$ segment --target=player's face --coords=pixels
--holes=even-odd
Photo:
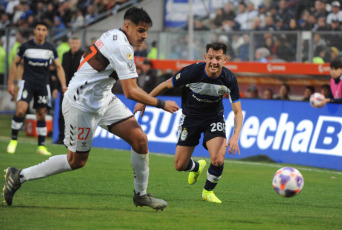
[[[227,57],[223,52],[223,50],[213,50],[211,47],[206,54],[204,56],[206,62],[206,66],[205,69],[208,75],[212,77],[217,77],[221,72],[223,66],[226,62],[227,61]]]
[[[332,78],[337,78],[341,76],[342,72],[342,68],[336,68],[338,69],[334,68],[330,68],[330,73]]]
[[[35,41],[39,44],[44,43],[45,41],[46,36],[48,35],[48,31],[46,27],[47,26],[41,25],[37,25],[35,29],[34,28]]]
[[[146,23],[141,22],[137,25],[129,21],[125,24],[126,30],[126,34],[130,43],[131,44],[135,46],[141,46],[143,42],[147,37],[147,32],[149,28],[149,25]]]

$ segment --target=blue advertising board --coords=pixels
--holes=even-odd
[[[287,101],[275,100],[241,99],[242,108],[244,117],[244,123],[240,135],[239,143],[241,155],[230,156],[227,152],[226,158],[239,159],[260,154],[266,155],[277,162],[282,163],[287,163],[304,165],[331,169],[342,170],[342,105],[332,104],[328,104],[322,108],[318,109],[310,106],[309,102]],[[144,116],[140,117],[140,112],[135,115],[148,137],[150,152],[174,154],[177,140],[177,133],[179,121],[181,117],[181,111],[171,114],[157,108],[147,106]],[[93,146],[98,147],[121,149],[129,150],[130,146],[125,142],[119,138],[98,127],[94,135]],[[227,137],[230,137],[233,131],[233,123],[234,116],[228,99],[224,99]],[[193,155],[198,157],[200,156],[209,157],[208,152],[199,144],[196,148]],[[135,102],[127,99],[122,95],[117,96],[133,111]],[[180,97],[159,97],[164,100],[174,100],[181,106],[181,101]]]

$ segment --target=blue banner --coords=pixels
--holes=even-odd
[[[274,100],[241,99],[242,106],[244,117],[244,123],[240,135],[239,143],[241,155],[230,156],[227,152],[226,158],[239,159],[260,154],[269,156],[272,159],[280,163],[287,163],[304,165],[331,169],[342,170],[342,105],[334,104],[328,104],[322,108],[318,109],[310,106],[309,102],[288,101]],[[150,152],[174,154],[177,141],[177,134],[178,126],[181,116],[181,111],[171,114],[157,108],[148,106],[143,117],[139,117],[140,113],[135,114],[135,116],[145,132],[148,136]],[[93,146],[100,147],[122,149],[130,150],[130,146],[125,142],[119,138],[98,127],[94,136]],[[224,100],[227,137],[230,137],[233,131],[234,117],[228,98]],[[195,150],[193,156],[201,157],[199,156],[209,157],[208,152],[202,146],[202,139]],[[122,95],[117,96],[133,111],[135,102],[127,99]],[[174,100],[181,106],[181,99],[178,97],[159,97],[164,100]]]

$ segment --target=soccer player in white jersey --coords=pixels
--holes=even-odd
[[[72,79],[64,96],[62,108],[65,121],[65,136],[64,143],[68,149],[68,154],[54,156],[42,163],[22,170],[11,167],[5,170],[4,198],[7,205],[11,205],[14,194],[20,187],[23,182],[81,168],[85,165],[92,145],[93,136],[98,125],[123,139],[131,145],[131,162],[134,173],[134,192],[133,201],[136,206],[148,206],[156,210],[165,208],[168,204],[163,200],[146,193],[149,175],[149,165],[147,137],[131,112],[116,96],[111,93],[111,89],[116,80],[120,80],[126,97],[142,103],[158,107],[172,113],[176,112],[180,108],[174,101],[163,101],[151,96],[137,86],[137,74],[135,65],[132,45],[140,46],[147,37],[147,31],[152,25],[152,21],[146,11],[141,8],[132,7],[125,12],[123,28],[106,31],[84,54],[77,71]]]
[[[220,179],[224,168],[224,157],[228,146],[228,153],[235,155],[237,151],[240,155],[238,140],[242,124],[243,117],[239,95],[239,87],[235,75],[228,69],[223,66],[227,60],[227,46],[223,43],[219,42],[215,42],[206,45],[205,62],[199,62],[185,67],[178,72],[171,78],[163,82],[150,92],[150,96],[156,96],[168,89],[184,85],[182,99],[182,117],[178,131],[178,141],[175,154],[175,168],[179,171],[189,171],[188,182],[191,185],[195,184],[206,165],[206,160],[193,161],[191,157],[195,148],[203,132],[203,147],[207,149],[212,160],[207,172],[207,179],[202,192],[202,199],[209,202],[218,203],[223,203],[216,196],[213,191]],[[223,94],[228,94],[234,114],[234,133],[227,142],[226,138],[225,121],[224,117],[223,98]],[[146,106],[139,103],[135,107],[134,112],[142,110],[141,117],[143,114]]]
[[[59,60],[56,49],[53,44],[46,41],[46,37],[48,34],[48,25],[44,22],[38,22],[35,27],[34,32],[34,39],[28,41],[21,45],[10,69],[8,85],[8,91],[14,98],[15,92],[14,80],[17,70],[17,66],[23,59],[24,63],[24,71],[22,79],[19,83],[19,90],[17,98],[16,111],[15,115],[13,117],[11,126],[12,130],[11,140],[7,148],[7,152],[11,154],[15,153],[17,145],[18,133],[23,124],[26,112],[28,109],[30,101],[33,99],[35,104],[33,106],[36,110],[38,142],[38,147],[37,152],[43,155],[50,156],[51,154],[46,148],[44,144],[47,133],[46,123],[45,119],[47,107],[51,107],[51,95],[49,83],[49,65],[51,61],[55,64],[58,76],[60,80],[63,91],[65,92],[67,88],[65,82],[65,74],[62,66]]]

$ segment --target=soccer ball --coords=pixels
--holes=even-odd
[[[283,197],[292,197],[300,193],[303,188],[304,184],[304,179],[301,173],[296,169],[292,167],[285,167],[280,169],[278,169],[273,178],[272,185],[276,193]]]
[[[325,98],[323,94],[317,92],[313,93],[310,97],[310,105],[314,107],[318,105],[320,103],[321,103],[324,98]]]

